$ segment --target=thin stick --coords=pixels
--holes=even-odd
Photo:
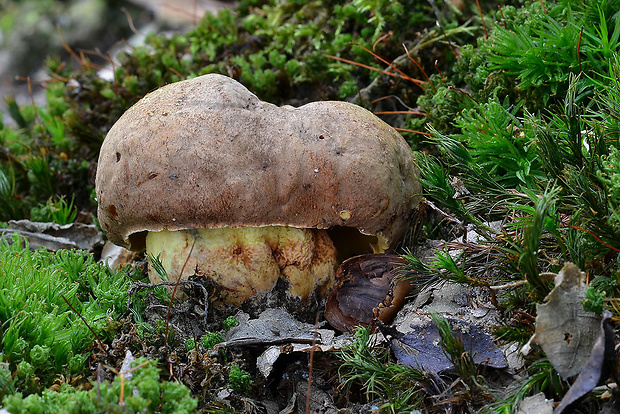
[[[444,79],[444,77],[439,67],[438,66],[438,60],[435,60],[434,65],[442,80]]]
[[[378,54],[373,51],[370,50],[364,46],[358,43],[354,43],[352,44],[361,48],[367,52],[380,61],[388,66],[388,68],[392,68],[404,76],[409,76],[404,74],[404,73],[394,66],[394,62],[393,61],[391,62],[387,59]]]
[[[455,47],[442,27],[439,23],[440,22],[436,21],[436,24],[439,28],[443,35],[447,41],[453,52],[458,58],[459,54]]]
[[[309,414],[310,407],[310,403],[311,389],[313,378],[313,360],[315,347],[317,342],[318,332],[319,312],[317,312],[316,315],[314,327],[314,331],[311,349],[310,348],[309,367],[309,371],[307,392],[306,399],[306,407],[305,414]]]
[[[420,134],[426,136],[431,136],[431,134],[429,133],[419,131],[410,129],[393,127],[395,130],[403,132],[408,132]]]
[[[520,280],[518,281],[517,281],[500,285],[489,286],[489,289],[494,290],[498,290],[517,287],[524,285],[528,283],[526,280]]]
[[[504,25],[505,29],[507,29],[507,25],[506,20],[503,14],[503,11],[501,5],[498,5],[498,8],[500,12],[501,18],[502,16],[502,21]]]
[[[169,70],[179,77],[181,79],[185,78],[184,77],[183,75],[172,67],[169,67],[168,70]]]
[[[196,243],[196,238],[195,236],[188,255],[182,267],[172,293],[170,301],[168,306],[166,320],[165,342],[164,343],[167,347],[167,343],[169,331],[169,324],[172,305],[174,298],[176,292],[178,287],[185,268],[190,258]]]
[[[64,295],[60,295],[74,313],[75,312],[93,334],[97,340],[98,344],[103,351],[108,357],[110,355],[95,331],[92,329],[85,319],[71,304]]]
[[[402,114],[417,115],[422,116],[426,116],[426,113],[418,111],[380,111],[376,112],[372,112],[376,115],[383,115]]]
[[[587,233],[605,246],[615,251],[620,252],[620,249],[617,248],[612,246],[605,242],[599,237],[592,232],[586,229],[568,224],[566,224],[567,226],[577,230],[579,230]]]
[[[405,50],[408,57],[420,70],[430,85],[433,92],[437,92],[429,77],[424,70],[420,64],[416,60],[412,58],[407,48],[403,43],[402,45]]]
[[[128,10],[124,7],[122,7],[121,10],[126,16],[130,29],[136,34],[142,35],[143,33],[136,29],[136,28],[134,25],[133,20]]]
[[[488,39],[488,35],[486,25],[484,19],[484,17],[479,0],[476,0],[477,5],[480,13],[482,23],[485,35],[485,39]]]
[[[411,111],[416,111],[403,102],[401,98],[395,95],[388,95],[373,100],[369,103],[374,104],[376,103],[386,99],[393,98],[397,100],[400,104],[406,108]]]
[[[120,393],[119,404],[120,406],[124,405],[124,382],[125,374],[131,373],[138,369],[143,367],[150,363],[148,360],[126,371],[120,372],[120,373],[112,367],[108,367],[112,371],[118,375],[120,376],[121,388]]]
[[[376,40],[373,45],[373,52],[376,52],[376,45],[385,39],[391,37],[393,33],[390,31]]]
[[[76,60],[83,66],[87,69],[89,67],[88,62],[80,59],[80,58],[70,46],[69,46],[64,37],[61,26],[58,23],[57,28],[57,30],[59,34],[61,41],[62,44],[65,50]]]

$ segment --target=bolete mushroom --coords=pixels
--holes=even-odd
[[[221,287],[221,295],[226,302],[239,305],[254,297],[268,294],[280,280],[288,296],[305,301],[316,292],[324,296],[333,284],[339,258],[372,250],[381,251],[393,246],[404,236],[410,217],[420,200],[420,186],[410,147],[396,131],[367,110],[346,102],[315,102],[296,108],[289,106],[280,107],[262,101],[235,80],[221,75],[211,74],[165,86],[148,94],[123,114],[110,130],[101,147],[96,179],[99,222],[110,241],[133,250],[147,249],[148,254],[159,257],[171,281],[199,273]],[[158,275],[150,271],[150,281],[159,282]]]

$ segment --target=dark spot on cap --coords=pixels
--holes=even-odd
[[[121,154],[118,152],[116,152],[116,160],[117,164],[119,162],[121,158]]]
[[[153,179],[157,177],[158,175],[159,174],[155,172],[151,172],[148,177],[148,179]]]
[[[108,215],[112,218],[115,219],[117,216],[117,210],[115,205],[109,205],[107,208]]]
[[[170,174],[169,177],[169,179],[177,179],[179,178],[178,174],[172,173],[174,174]]]

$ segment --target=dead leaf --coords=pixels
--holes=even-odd
[[[554,411],[554,414],[562,414],[566,408],[584,396],[588,393],[601,382],[606,380],[609,375],[609,371],[610,367],[614,366],[615,355],[614,346],[614,333],[610,323],[612,315],[610,311],[604,311],[600,327],[600,331],[586,364],[581,372],[569,390],[564,396],[559,404]]]
[[[324,316],[333,327],[343,332],[352,331],[355,326],[370,326],[375,317],[385,323],[389,323],[404,304],[406,298],[413,288],[411,281],[398,278],[398,271],[401,266],[407,263],[402,257],[394,254],[382,254],[366,254],[353,257],[346,260],[339,266],[336,276],[337,281],[326,303]]]
[[[218,348],[236,346],[263,346],[287,344],[291,343],[316,344],[332,344],[335,334],[334,330],[320,329],[314,325],[299,321],[292,316],[285,310],[281,308],[269,308],[264,311],[255,319],[250,319],[246,321],[240,321],[240,324],[229,331],[226,342],[221,343],[217,345]]]
[[[537,312],[535,332],[529,343],[538,343],[542,348],[554,368],[563,379],[579,374],[586,363],[591,350],[598,335],[600,319],[595,313],[584,311],[581,303],[584,298],[587,287],[584,282],[579,268],[571,263],[567,263],[556,277],[556,285],[546,298],[546,303],[537,305]],[[528,350],[529,344],[523,349]]]
[[[517,410],[515,414],[552,414],[553,410],[554,400],[547,400],[543,392],[524,398],[518,405]]]
[[[391,331],[393,338],[391,342],[391,347],[397,360],[403,364],[411,367],[436,374],[452,369],[453,365],[446,356],[441,345],[441,338],[436,324],[429,320],[426,324],[412,328],[415,329],[407,334],[401,334],[395,330]],[[502,351],[496,346],[491,337],[474,325],[463,321],[448,319],[453,332],[463,343],[472,356],[475,363],[494,368],[507,368],[507,361]]]
[[[336,338],[334,330],[322,329],[314,325],[298,321],[285,310],[280,308],[264,310],[257,319],[240,318],[240,324],[229,331],[226,342],[215,345],[214,349],[230,347],[249,346],[264,346],[268,348],[257,358],[257,368],[266,379],[270,374],[275,363],[282,354],[290,354],[300,352],[325,352],[338,350],[352,343],[353,339],[352,335],[342,335]]]
[[[105,244],[101,253],[100,261],[107,264],[111,269],[115,269],[126,264],[130,263],[136,259],[139,253],[137,253],[116,245],[109,241],[108,240]]]
[[[55,251],[62,249],[81,249],[89,251],[98,244],[102,243],[102,237],[96,226],[76,222],[65,225],[61,225],[54,223],[34,222],[25,220],[11,220],[8,222],[9,228],[5,229],[0,229],[0,234],[4,236],[10,241],[10,236],[14,234],[19,234],[28,240],[30,248],[35,249],[40,247],[44,247],[48,250]]]

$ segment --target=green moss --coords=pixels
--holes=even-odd
[[[14,414],[29,413],[45,414],[50,413],[60,414],[79,413],[139,413],[143,412],[156,413],[190,413],[195,412],[197,405],[197,400],[191,397],[188,388],[177,382],[160,381],[158,370],[154,361],[140,359],[132,363],[133,370],[131,378],[116,376],[112,383],[104,382],[93,383],[91,391],[80,391],[68,386],[61,386],[58,392],[47,389],[43,391],[41,395],[30,395],[25,397],[20,392],[4,398],[3,403],[5,409]]]
[[[229,377],[229,384],[232,389],[237,392],[241,394],[245,395],[249,393],[251,389],[252,383],[251,375],[247,372],[236,365],[230,366]]]
[[[0,319],[2,336],[0,354],[11,370],[24,369],[16,384],[17,391],[29,393],[49,386],[60,373],[67,376],[83,373],[87,368],[84,364],[86,352],[95,340],[93,334],[80,317],[84,318],[87,324],[104,339],[115,331],[108,326],[110,320],[118,318],[125,310],[129,279],[124,272],[114,272],[95,262],[92,256],[80,251],[63,251],[52,253],[42,250],[31,252],[25,242],[16,237],[10,242],[0,239]]]
[[[211,350],[215,345],[219,343],[224,342],[224,338],[221,333],[217,332],[209,332],[201,337],[201,344],[203,348],[207,350]]]
[[[77,211],[74,207],[73,198],[71,201],[67,202],[63,196],[54,201],[51,197],[46,204],[31,208],[30,217],[31,221],[48,222],[53,222],[62,225],[68,224],[73,222],[77,215]]]

